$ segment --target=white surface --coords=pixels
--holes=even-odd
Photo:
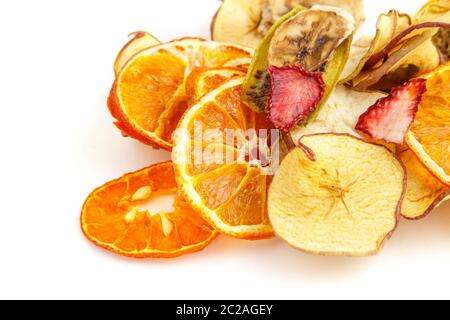
[[[169,154],[155,151],[131,139],[123,139],[113,124],[105,103],[113,77],[111,66],[117,51],[126,40],[129,32],[142,29],[147,30],[164,40],[185,36],[208,36],[210,19],[220,2],[211,0],[129,1],[24,1],[2,1],[0,5],[1,73],[0,79],[2,155],[1,159],[0,256],[0,298],[194,298],[258,298],[288,299],[311,298],[450,298],[450,203],[445,204],[429,218],[418,222],[403,222],[380,256],[362,259],[314,257],[297,252],[279,241],[246,242],[221,237],[203,252],[172,261],[137,261],[116,256],[95,248],[83,238],[78,226],[79,212],[85,198],[93,188],[126,172],[138,169],[157,161],[169,158]],[[368,30],[373,30],[376,14],[394,7],[410,12],[416,11],[422,1],[402,0],[391,1],[367,0]]]

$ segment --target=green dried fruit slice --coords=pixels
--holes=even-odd
[[[272,39],[279,26],[292,17],[305,10],[302,6],[294,9],[284,16],[276,23],[272,26],[256,50],[246,78],[243,84],[243,89],[244,99],[252,109],[258,112],[264,112],[268,101],[268,97],[270,90],[270,84],[268,70],[269,63],[268,58],[269,50]]]
[[[299,63],[310,71],[322,71],[326,86],[324,96],[316,111],[325,103],[339,80],[349,56],[352,39],[352,33],[354,29],[354,21],[350,14],[343,10],[317,6],[312,9],[306,10],[302,8],[295,9],[285,16],[273,26],[257,50],[252,62],[249,72],[243,86],[244,99],[255,111],[264,112],[268,104],[268,98],[270,94],[270,83],[267,71],[269,65],[284,66]],[[334,21],[341,27],[339,32],[328,33],[330,21]],[[297,27],[299,23],[307,27],[301,30]],[[289,40],[291,36],[299,41],[292,41],[291,46]],[[284,44],[286,50],[281,50]],[[322,51],[316,49],[321,46]],[[326,22],[321,23],[322,19]],[[304,120],[308,121],[310,117]]]

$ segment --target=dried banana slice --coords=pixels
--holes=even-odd
[[[246,79],[243,84],[243,91],[245,100],[255,111],[264,112],[268,104],[268,97],[270,93],[270,85],[267,70],[270,65],[279,66],[289,65],[292,64],[302,64],[303,68],[307,68],[311,71],[323,71],[323,78],[326,86],[324,96],[317,110],[324,104],[336,85],[347,62],[349,55],[352,39],[350,27],[352,19],[350,15],[333,8],[327,7],[306,10],[300,7],[291,11],[280,19],[268,32],[256,51]],[[293,21],[306,20],[307,22],[310,15],[314,19],[319,15],[323,18],[329,16],[331,20],[347,21],[349,30],[343,31],[344,35],[341,38],[324,42],[322,48],[325,52],[314,53],[321,58],[312,57],[297,62],[295,58],[301,53],[304,48],[308,48],[305,41],[306,47],[289,47],[289,53],[285,56],[281,50],[277,53],[272,52],[272,56],[270,56],[270,49],[275,50],[272,45],[276,39],[277,32],[281,29],[285,31],[284,25]],[[308,33],[306,28],[303,33],[308,39],[312,39],[314,35],[327,34],[316,27],[316,29],[310,29]],[[286,28],[295,36],[302,34],[302,30],[297,30],[295,26]],[[313,61],[319,67],[315,68],[309,61]],[[302,58],[307,58],[307,55],[301,54]],[[309,63],[306,66],[302,63]],[[299,51],[295,55],[295,50]],[[332,47],[333,42],[336,46]],[[281,39],[278,33],[278,39]],[[307,119],[313,118],[313,115]]]
[[[364,0],[245,0],[223,0],[222,5],[212,21],[212,36],[213,40],[234,43],[250,47],[256,48],[273,25],[282,17],[293,9],[300,7],[310,8],[315,5],[328,5],[345,9],[353,15],[357,27],[361,26],[365,19],[364,14]]]
[[[316,6],[308,10],[304,11],[291,18],[281,25],[276,31],[271,42],[268,58],[269,64],[279,67],[298,63],[304,67],[307,71],[315,71],[328,61],[336,49],[344,41],[355,31],[355,23],[353,18],[347,11],[333,7],[321,6]]]

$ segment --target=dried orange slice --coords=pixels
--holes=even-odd
[[[176,191],[176,186],[172,162],[166,162],[149,167],[134,173],[127,174],[121,178],[110,182],[95,190],[87,199],[83,207],[81,215],[81,227],[86,237],[96,245],[121,255],[137,258],[171,258],[202,250],[215,238],[217,234],[188,203],[178,196],[176,198],[173,212],[161,212],[154,214],[140,208],[153,197],[157,197],[161,192]]]
[[[426,217],[431,211],[439,206],[450,194],[450,189],[428,172],[411,150],[406,150],[399,153],[399,157],[407,169],[407,185],[406,194],[402,206],[402,216],[408,219],[420,219]]]
[[[181,121],[174,137],[174,148],[172,154],[178,185],[183,194],[185,199],[201,212],[204,219],[222,233],[242,239],[259,239],[273,236],[266,209],[267,187],[270,179],[265,174],[264,168],[265,164],[263,159],[250,158],[247,153],[256,137],[246,136],[243,131],[253,128],[266,128],[270,127],[263,116],[254,112],[241,100],[241,88],[243,77],[231,80],[205,96],[196,104],[188,110]],[[231,132],[236,133],[236,139],[228,139]]]
[[[186,81],[186,89],[187,95],[192,102],[196,102],[205,95],[210,92],[219,87],[233,78],[238,77],[242,77],[247,73],[243,69],[237,68],[208,68],[204,67],[202,68],[198,68],[192,72],[189,76]]]
[[[423,97],[415,120],[411,128],[406,137],[406,141],[409,146],[426,168],[441,181],[444,185],[450,185],[450,85],[450,62],[434,71],[421,77],[427,79],[427,92]]]
[[[221,67],[227,65],[239,65],[245,62],[241,59],[249,58],[252,50],[232,45],[205,41],[201,39],[186,38],[155,46],[138,53],[126,63],[117,76],[108,101],[108,105],[113,117],[117,119],[116,126],[126,135],[157,148],[171,149],[172,145],[171,137],[181,117],[188,107],[188,100],[185,90],[185,79],[196,67]]]

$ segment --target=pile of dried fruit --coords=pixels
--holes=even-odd
[[[212,22],[212,42],[190,37],[162,44],[147,32],[137,32],[121,51],[114,65],[116,78],[108,100],[108,106],[122,134],[154,147],[172,151],[172,162],[157,164],[108,183],[94,191],[86,201],[81,213],[81,226],[85,236],[97,245],[120,254],[133,257],[175,257],[203,249],[219,234],[250,240],[265,239],[276,235],[294,247],[313,254],[360,256],[375,254],[392,235],[402,216],[408,219],[421,219],[450,197],[450,65],[448,58],[450,6],[449,0],[431,0],[413,17],[393,10],[379,17],[375,36],[353,40],[354,33],[364,21],[362,0],[254,0],[248,1],[224,0]],[[150,212],[145,205],[169,190],[176,193],[173,212]]]

